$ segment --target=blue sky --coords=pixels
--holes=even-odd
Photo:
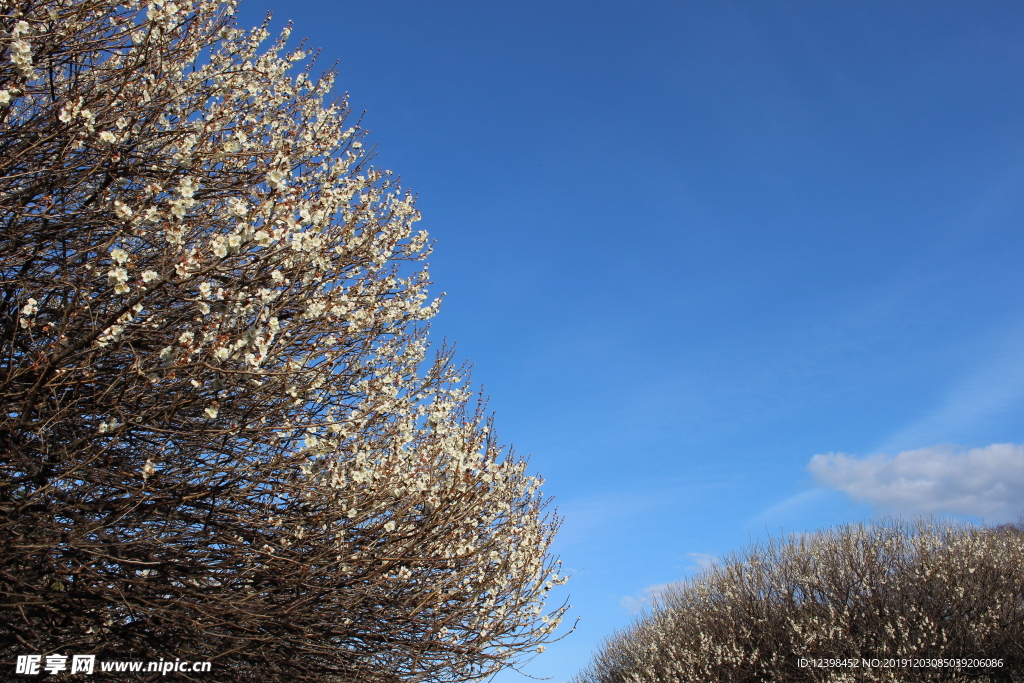
[[[378,163],[396,171],[418,195],[424,226],[438,242],[430,265],[437,293],[448,292],[431,334],[454,342],[491,398],[500,436],[530,459],[566,520],[555,549],[574,576],[566,588],[580,627],[525,668],[532,675],[566,681],[614,629],[626,626],[652,591],[767,533],[811,530],[886,513],[955,515],[992,521],[1015,520],[1024,504],[1024,315],[1024,4],[1007,2],[615,2],[564,0],[431,3],[243,0],[242,25],[251,26],[273,9],[276,27],[294,19],[295,35],[322,49],[322,64],[339,61],[340,83],[377,144]],[[499,683],[529,680],[508,671]]]

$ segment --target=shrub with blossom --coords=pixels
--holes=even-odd
[[[730,557],[722,564],[665,592],[653,610],[629,629],[611,638],[574,683],[775,683],[796,682],[1024,681],[1024,528],[1010,524],[999,528],[947,527],[934,522],[905,522],[889,520],[874,524],[845,526],[824,532],[771,540]]]
[[[423,324],[438,308],[426,293],[427,234],[416,230],[413,196],[366,157],[361,128],[347,124],[346,100],[328,100],[335,73],[313,78],[303,50],[284,51],[288,31],[266,49],[267,28],[236,29],[233,3],[208,0],[1,0],[0,5],[0,453],[0,657],[67,650],[116,658],[212,660],[232,680],[471,680],[524,660],[550,642],[565,607],[544,608],[546,594],[563,579],[548,549],[557,525],[524,461],[501,447],[447,348],[429,357]]]

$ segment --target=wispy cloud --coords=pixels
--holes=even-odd
[[[681,582],[672,582],[647,586],[637,593],[631,596],[625,596],[620,599],[620,605],[633,614],[652,608],[662,595]],[[708,553],[692,552],[685,555],[693,562],[688,569],[692,572],[702,572],[717,566],[721,561],[719,557]]]
[[[972,355],[981,360],[962,376],[950,384],[930,410],[888,436],[878,448],[879,452],[892,453],[930,443],[975,441],[999,425],[1010,426],[1016,424],[1016,417],[1024,406],[1024,325],[1018,324],[1004,330],[977,348]]]
[[[661,596],[675,584],[672,583],[663,583],[645,587],[638,593],[632,596],[621,597],[620,604],[632,614],[636,614],[652,607]]]
[[[706,553],[695,553],[688,553],[687,557],[691,558],[693,563],[690,570],[701,572],[708,570],[716,566],[721,562],[718,556]]]
[[[992,522],[1008,521],[1017,518],[1024,509],[1024,444],[995,444],[963,451],[952,446],[943,445],[902,452],[893,457],[881,455],[860,458],[840,453],[814,455],[807,467],[819,484],[842,491],[858,502],[866,502],[883,512],[902,514],[954,514],[983,517]]]

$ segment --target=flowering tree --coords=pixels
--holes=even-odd
[[[929,522],[891,522],[846,526],[820,533],[773,540],[730,557],[718,567],[668,590],[652,613],[609,641],[575,683],[785,682],[882,681],[1020,681],[1024,675],[1024,528],[1010,524],[999,528],[945,527]]]
[[[0,543],[0,659],[32,651],[207,660],[238,678],[277,680],[470,680],[519,662],[550,640],[565,608],[545,612],[544,597],[561,578],[547,548],[557,526],[524,462],[501,448],[446,348],[429,361],[423,326],[438,306],[426,298],[427,234],[412,230],[419,214],[389,172],[368,165],[359,126],[346,126],[346,101],[326,101],[334,76],[287,75],[304,52],[283,53],[287,32],[266,51],[267,27],[245,32],[234,27],[234,4],[203,0],[3,0],[0,4],[0,397]]]

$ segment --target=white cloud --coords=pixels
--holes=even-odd
[[[621,597],[620,604],[631,613],[635,614],[653,607],[656,600],[674,585],[673,583],[664,583],[648,586],[641,590],[637,595]]]
[[[894,457],[881,455],[859,458],[840,453],[815,455],[808,464],[808,469],[820,484],[843,491],[856,501],[869,503],[884,512],[900,514],[954,514],[982,517],[991,522],[1009,521],[1017,518],[1024,510],[1024,444],[994,444],[964,451],[951,446],[937,446],[901,452]]]
[[[631,596],[625,596],[620,599],[620,605],[631,613],[636,614],[653,607],[660,598],[673,587],[683,582],[683,581],[650,585],[644,588],[639,592]],[[719,557],[708,553],[693,552],[685,555],[692,560],[692,564],[688,569],[693,572],[702,572],[718,565],[721,561]]]
[[[720,564],[720,559],[718,556],[706,553],[688,553],[687,556],[693,560],[693,566],[690,568],[695,571],[702,572],[710,569]]]

